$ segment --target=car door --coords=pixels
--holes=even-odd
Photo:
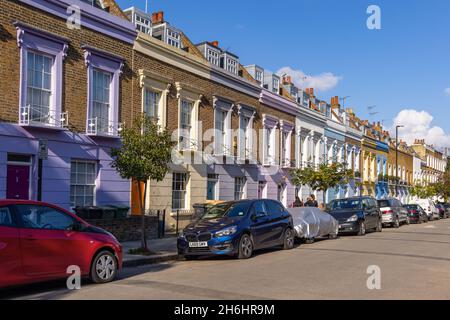
[[[22,269],[22,264],[21,260],[19,230],[12,210],[8,206],[0,207],[0,287],[3,287],[12,285],[21,284],[24,280],[25,276]]]
[[[286,214],[284,206],[280,203],[276,201],[272,200],[265,200],[265,203],[271,224],[270,237],[269,243],[272,245],[278,244],[282,238],[284,230],[286,227]]]
[[[258,199],[253,205],[251,209],[250,217],[251,221],[251,231],[253,238],[255,248],[261,248],[266,246],[268,241],[269,241],[271,228],[271,224],[270,220],[264,201]]]
[[[55,208],[41,205],[15,205],[16,215],[20,218],[20,240],[22,251],[22,261],[24,272],[27,276],[36,277],[51,277],[66,274],[67,267],[75,265],[83,267],[83,250],[80,249],[84,237],[72,229],[76,221],[73,217]]]

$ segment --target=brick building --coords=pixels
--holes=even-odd
[[[118,134],[121,122],[129,122],[131,118],[130,108],[132,85],[132,48],[136,33],[133,25],[126,20],[114,1],[108,0],[88,1],[0,0],[2,11],[0,15],[0,147],[0,198],[29,199],[48,201],[67,208],[94,205],[129,205],[130,183],[120,178],[110,166],[110,148],[119,145]],[[81,14],[81,28],[65,22],[73,20],[77,7]]]

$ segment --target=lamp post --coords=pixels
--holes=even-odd
[[[398,134],[399,128],[404,128],[404,126],[402,125],[397,125],[396,128],[396,145],[395,143],[396,151],[396,165],[395,169],[396,175],[395,183],[396,197],[398,197]]]

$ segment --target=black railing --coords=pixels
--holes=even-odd
[[[158,239],[161,239],[165,237],[166,223],[166,210],[147,210],[145,215],[149,217],[155,217],[156,219],[156,223],[157,235]]]

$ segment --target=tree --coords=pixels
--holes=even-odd
[[[415,196],[421,199],[426,199],[431,198],[436,195],[435,185],[417,184],[411,189],[411,195],[414,196]]]
[[[315,191],[323,191],[323,203],[326,204],[326,193],[328,189],[336,187],[341,184],[347,183],[349,178],[353,175],[353,171],[346,168],[346,165],[341,163],[334,163],[330,165],[326,164],[320,164],[317,170],[314,167],[310,166],[303,168],[294,170],[292,174],[292,183],[297,186],[308,185]]]
[[[152,119],[145,115],[141,115],[134,120],[134,125],[130,127],[124,127],[120,133],[121,143],[121,147],[112,150],[112,156],[114,159],[111,165],[118,171],[122,178],[137,182],[139,195],[139,206],[142,217],[141,243],[143,251],[148,252],[147,242],[145,228],[145,201],[148,181],[153,180],[158,182],[162,181],[168,172],[172,149],[175,144],[171,139],[171,135],[166,130],[162,130]],[[144,190],[143,195],[141,188],[143,184]]]

